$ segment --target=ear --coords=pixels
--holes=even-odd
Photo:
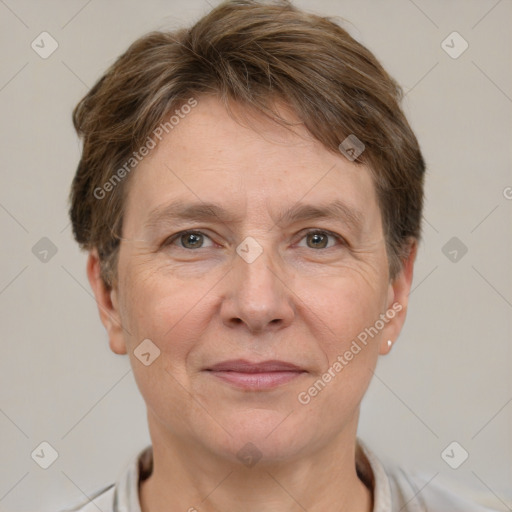
[[[411,288],[413,277],[413,268],[417,253],[417,241],[413,240],[410,245],[408,255],[402,262],[402,266],[401,270],[394,280],[389,283],[388,296],[386,316],[388,320],[382,332],[382,336],[379,349],[379,354],[383,355],[387,354],[391,350],[392,344],[387,343],[389,339],[393,344],[397,340],[405,321],[408,304],[408,299]]]
[[[94,249],[90,251],[87,262],[87,275],[96,300],[101,321],[106,329],[109,337],[109,342],[111,350],[117,354],[125,354],[127,353],[119,311],[117,285],[110,289],[101,277],[100,270],[100,262],[97,250]]]

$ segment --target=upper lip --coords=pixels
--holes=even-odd
[[[263,373],[268,372],[291,371],[299,372],[305,370],[291,363],[277,360],[269,360],[261,362],[252,362],[242,359],[238,359],[236,360],[230,360],[224,361],[207,368],[205,370],[214,371],[231,371],[247,373]]]

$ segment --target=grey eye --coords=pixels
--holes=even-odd
[[[184,248],[192,249],[199,248],[203,246],[204,239],[204,235],[200,233],[185,233],[180,236],[180,242]]]
[[[299,244],[299,246],[304,246],[303,241],[305,241],[306,247],[316,249],[324,249],[329,248],[336,244],[337,237],[336,236],[324,231],[309,231],[303,238]]]

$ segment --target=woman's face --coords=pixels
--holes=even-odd
[[[410,282],[413,256],[395,281],[390,283],[381,216],[369,170],[327,150],[298,126],[295,134],[261,117],[250,118],[244,127],[232,119],[217,99],[200,96],[197,106],[172,129],[130,175],[118,265],[118,283],[111,294],[110,316],[103,314],[113,352],[129,354],[136,380],[147,406],[151,433],[177,439],[231,460],[250,449],[265,460],[292,459],[330,445],[341,432],[355,437],[360,402],[368,386],[379,354],[388,352],[387,340],[396,340],[404,319]],[[252,363],[275,360],[293,364],[302,371],[260,375],[211,370],[217,363],[240,359]]]

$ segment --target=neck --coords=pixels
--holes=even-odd
[[[372,512],[372,492],[358,477],[355,464],[356,452],[355,431],[342,433],[331,443],[305,456],[298,456],[285,462],[273,460],[267,461],[264,456],[254,465],[249,467],[218,456],[194,443],[188,444],[186,440],[165,436],[150,421],[150,426],[153,449],[153,470],[150,476],[141,483],[139,492],[142,512],[161,512],[172,510],[211,512],[237,512],[242,502],[246,512],[298,512],[302,510],[317,512],[328,510],[339,512]]]

